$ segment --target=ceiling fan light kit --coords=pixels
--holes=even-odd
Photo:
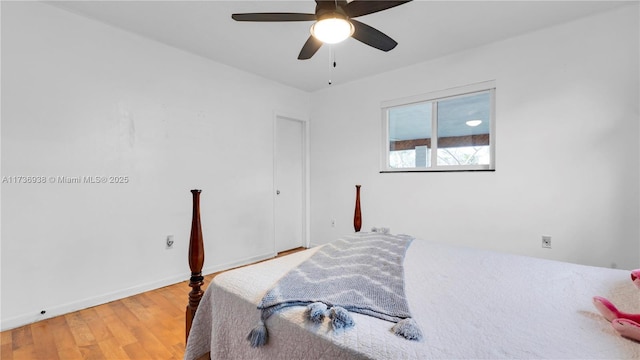
[[[312,25],[309,32],[317,39],[328,44],[335,44],[343,41],[352,36],[355,30],[353,24],[347,20],[345,16],[340,16],[336,13],[334,17],[329,17],[319,20]]]
[[[355,20],[353,18],[370,14],[388,9],[412,1],[410,0],[381,0],[377,1],[369,0],[354,0],[350,2],[343,0],[316,0],[315,14],[299,13],[252,13],[232,14],[232,18],[237,21],[268,22],[315,21],[310,30],[311,34],[303,46],[297,58],[301,60],[309,59],[319,50],[323,43],[337,43],[351,37],[365,44],[383,51],[389,51],[397,46],[397,42],[385,34],[370,26]],[[325,33],[330,34],[325,37]]]

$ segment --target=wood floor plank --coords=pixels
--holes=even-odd
[[[0,348],[0,359],[3,360],[12,360],[13,358],[13,352],[12,345],[10,344],[2,344]]]
[[[113,302],[111,304],[112,309],[117,315],[117,316],[126,326],[131,327],[138,325],[140,323],[140,319],[133,313],[125,303],[128,298],[127,299],[123,299],[119,301]]]
[[[80,312],[75,312],[65,315],[64,317],[75,340],[76,345],[80,347],[90,345],[96,342],[96,340],[87,324],[83,320]]]
[[[58,355],[60,359],[70,359],[68,360],[82,359],[82,355],[76,343],[73,335],[64,316],[60,316],[55,318],[47,320],[55,330],[52,331]]]
[[[139,321],[152,321],[153,319],[148,309],[141,304],[138,297],[132,297],[121,300],[122,302]]]
[[[183,318],[184,313],[176,304],[169,301],[160,293],[152,295],[150,294],[144,294],[140,295],[147,298],[152,305],[147,308],[153,319],[163,324],[164,326],[175,327],[176,321]]]
[[[5,331],[0,334],[1,341],[0,354],[0,360],[13,360],[13,335],[11,331]]]
[[[15,350],[18,348],[25,347],[31,345],[33,345],[33,341],[31,331],[31,327],[28,325],[15,329],[13,332],[13,349]]]
[[[128,357],[126,359],[139,360],[154,359],[150,354],[146,352],[144,346],[137,342],[136,343],[132,343],[124,346],[123,349],[126,353]]]
[[[10,331],[5,331],[0,333],[0,343],[1,345],[12,344],[13,340],[13,333]]]
[[[146,309],[153,308],[155,304],[151,299],[150,300],[149,294],[155,294],[155,291],[153,292],[142,293],[131,297],[138,301],[139,304]]]
[[[183,309],[175,303],[168,299],[165,295],[169,292],[164,288],[157,292],[153,292],[142,294],[145,296],[153,303],[152,310],[162,310],[166,316],[170,317],[174,317],[181,316],[183,312]]]
[[[102,319],[98,314],[94,308],[88,308],[80,311],[80,315],[89,328],[94,337],[95,341],[99,342],[113,337],[113,335]]]
[[[172,345],[170,350],[175,354],[175,358],[178,359],[183,359],[184,357],[184,353],[186,346],[185,342],[180,342],[173,345]],[[184,337],[184,333],[183,332],[182,337]]]
[[[109,338],[98,343],[99,346],[106,359],[127,359],[129,358],[127,354],[123,348],[123,345],[115,338]]]
[[[0,352],[0,360],[13,360],[13,333],[10,331],[5,331],[0,334],[1,343]]]
[[[177,321],[173,321],[165,325],[160,323],[156,328],[155,326],[153,334],[158,341],[175,356],[183,356],[174,352],[174,345],[181,345],[181,351],[184,352],[184,331],[183,327],[184,319],[182,318]]]
[[[117,340],[122,346],[137,342],[137,340],[133,334],[130,330],[129,326],[122,322],[120,318],[112,315],[110,318],[103,319],[109,329]]]
[[[35,352],[35,348],[33,344],[26,344],[28,345],[21,346],[13,350],[13,360],[32,360],[37,359]]]
[[[188,295],[190,288],[181,283],[182,284],[171,286],[165,295],[168,299],[177,304],[182,304],[178,305],[182,313],[184,313],[188,302]]]
[[[82,354],[83,359],[90,360],[112,360],[106,358],[102,351],[97,343],[93,343],[88,345],[80,346],[79,349]]]
[[[146,351],[155,359],[167,359],[173,357],[173,355],[170,350],[166,347],[164,343],[157,338],[155,334],[141,327],[133,328],[133,332],[140,344],[144,345]]]
[[[77,347],[59,349],[58,351],[58,355],[60,359],[69,360],[84,360],[83,354],[80,350],[80,348],[76,346]]]
[[[31,325],[31,330],[34,342],[34,346],[37,359],[42,359],[59,360],[56,344],[52,331],[51,322],[38,322]]]

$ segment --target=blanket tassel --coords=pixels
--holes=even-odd
[[[317,324],[322,323],[325,317],[327,310],[327,305],[321,302],[315,302],[308,305],[307,310],[309,320]]]
[[[422,340],[423,335],[419,327],[415,321],[411,318],[407,318],[398,322],[392,329],[396,335],[403,337],[409,340],[413,340],[418,341]]]
[[[355,322],[347,310],[339,306],[331,307],[330,315],[329,316],[331,320],[331,324],[334,330],[346,329],[354,326]]]
[[[260,321],[258,325],[252,330],[247,337],[247,339],[250,343],[252,347],[256,348],[265,345],[268,339],[268,334],[267,329],[263,321]]]

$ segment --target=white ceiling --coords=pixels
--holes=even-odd
[[[381,12],[357,18],[396,39],[399,45],[388,53],[372,48],[352,39],[333,46],[337,67],[332,71],[331,46],[325,45],[309,60],[297,60],[298,53],[309,35],[310,22],[265,23],[237,22],[231,19],[231,13],[254,12],[294,12],[313,13],[315,8],[314,0],[280,1],[265,0],[255,1],[52,1],[51,4],[210,59],[307,91],[313,91],[327,87],[329,79],[338,84],[432,59],[451,53],[489,43],[629,4],[629,1],[438,1],[418,0]]]

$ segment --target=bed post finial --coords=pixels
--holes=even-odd
[[[199,199],[201,190],[191,190],[193,198],[193,209],[191,230],[188,255],[191,274],[189,285],[192,289],[189,294],[189,302],[186,308],[186,339],[188,339],[189,332],[198,306],[203,294],[201,287],[204,285],[204,278],[202,275],[202,269],[204,261],[204,251],[203,240],[200,217],[200,204]]]
[[[361,230],[362,222],[361,212],[360,205],[360,191],[361,185],[356,185],[356,196],[355,207],[354,222],[354,226],[355,232],[359,232]]]

